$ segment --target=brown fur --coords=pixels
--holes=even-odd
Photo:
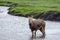
[[[40,19],[33,20],[33,17],[31,16],[29,16],[29,25],[32,33],[32,37],[35,35],[36,38],[36,31],[39,30],[42,32],[43,36],[45,36],[45,24],[44,20]],[[35,34],[34,32],[35,30]]]

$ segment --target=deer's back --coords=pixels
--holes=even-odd
[[[33,29],[37,30],[38,29],[42,26],[42,27],[45,26],[45,22],[43,20],[37,19],[39,20],[33,20],[30,24],[30,28]]]

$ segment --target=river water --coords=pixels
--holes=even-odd
[[[14,16],[7,14],[8,12],[9,7],[0,6],[0,40],[55,40],[60,40],[60,22],[46,21],[45,20],[46,24],[46,37],[45,38],[41,38],[39,37],[43,34],[39,31],[37,31],[37,35],[36,39],[35,38],[31,38],[31,32],[29,28],[28,22],[28,18],[22,17]]]

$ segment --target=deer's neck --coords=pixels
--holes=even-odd
[[[33,19],[34,18],[29,18],[29,23],[32,23]]]

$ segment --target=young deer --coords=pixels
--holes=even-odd
[[[43,36],[45,36],[45,24],[44,20],[40,19],[33,20],[33,16],[29,16],[28,19],[29,17],[29,25],[32,33],[32,37],[34,37],[34,34],[36,38],[36,31],[39,30],[42,32]],[[34,33],[34,31],[35,31],[35,32]]]

